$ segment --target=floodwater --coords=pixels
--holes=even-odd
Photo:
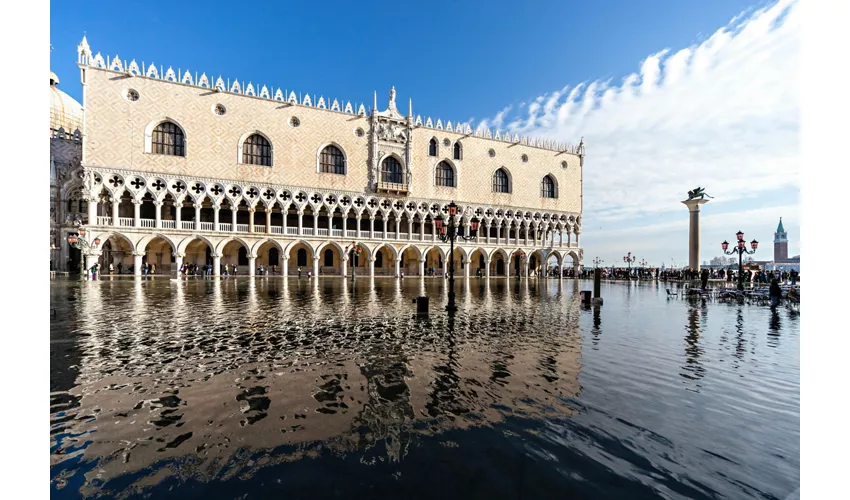
[[[603,284],[604,307],[584,309],[578,291],[592,288],[591,282],[547,280],[458,280],[458,312],[451,320],[444,311],[446,283],[441,279],[369,280],[273,278],[187,279],[129,278],[88,282],[58,279],[51,282],[51,377],[50,473],[52,497],[169,498],[788,498],[799,494],[799,313],[785,308],[667,299],[663,284]],[[416,319],[413,297],[431,297],[431,317]]]

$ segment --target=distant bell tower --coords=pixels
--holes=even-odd
[[[787,234],[783,226],[781,217],[775,234],[774,243],[774,261],[783,261],[788,259],[788,243]]]

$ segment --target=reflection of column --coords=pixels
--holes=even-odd
[[[313,275],[316,277],[320,276],[319,275],[319,270],[320,266],[319,265],[320,261],[320,257],[318,255],[314,255],[313,258],[314,262],[313,263]]]
[[[213,271],[212,275],[215,276],[220,276],[221,256],[220,254],[214,254],[212,255],[213,261]]]
[[[134,262],[134,268],[133,268],[135,276],[142,276],[142,269],[144,253],[137,253],[133,252]]]
[[[700,248],[699,215],[701,205],[706,203],[710,200],[704,199],[692,199],[681,202],[688,207],[690,216],[689,239],[689,268],[696,271],[700,270],[699,254]]]

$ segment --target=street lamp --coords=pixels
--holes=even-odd
[[[599,267],[599,264],[603,263],[605,261],[597,257],[595,258],[594,258],[592,262],[593,262],[595,267]]]
[[[758,241],[754,239],[750,243],[752,251],[747,250],[745,240],[743,239],[744,233],[740,230],[736,233],[737,239],[737,243],[735,247],[733,247],[731,251],[728,251],[729,243],[724,240],[722,246],[723,251],[728,255],[738,254],[739,258],[738,289],[739,291],[743,291],[743,254],[753,254],[756,252],[758,245]]]
[[[452,201],[448,206],[448,221],[440,214],[434,220],[439,239],[444,242],[450,242],[449,262],[449,284],[448,303],[445,310],[451,313],[456,312],[454,285],[454,265],[453,250],[455,239],[460,238],[467,241],[475,238],[480,220],[474,216],[470,219],[470,234],[467,236],[459,234],[456,218],[458,206]]]
[[[99,246],[101,240],[96,237],[90,245],[86,237],[87,231],[85,228],[79,227],[78,232],[69,234],[67,238],[68,243],[73,247],[80,250],[82,252]],[[80,270],[81,279],[84,279],[86,275],[84,253],[81,259]]]
[[[348,260],[351,267],[351,272],[352,280],[356,279],[355,271],[355,267],[352,252],[358,256],[361,254],[361,248],[358,243],[354,242],[345,247],[345,258]]]
[[[630,281],[631,279],[631,275],[630,271],[631,263],[635,261],[636,260],[636,256],[632,256],[631,252],[628,252],[627,256],[624,256],[623,259],[628,265],[628,277]]]

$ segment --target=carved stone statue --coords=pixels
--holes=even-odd
[[[703,199],[706,197],[713,198],[705,193],[705,188],[698,187],[693,190],[688,191],[688,200],[690,200],[698,198]]]
[[[396,102],[395,104],[396,92],[393,85],[392,85],[389,95],[389,101],[388,108],[391,110],[396,110]]]

